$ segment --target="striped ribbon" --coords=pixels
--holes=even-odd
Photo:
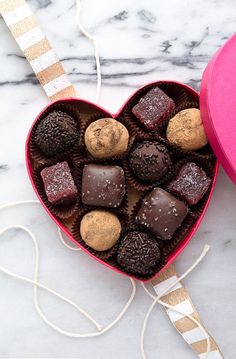
[[[75,90],[64,71],[62,64],[59,61],[49,42],[43,33],[35,17],[24,0],[0,0],[0,13],[7,25],[16,41],[30,64],[38,79],[50,100],[54,100],[67,97],[75,97]]]
[[[183,338],[193,349],[200,359],[204,359],[207,351],[207,340],[203,333],[197,325],[187,317],[176,312],[170,309],[166,309],[167,313],[173,325]],[[191,315],[195,319],[200,322],[200,317],[196,310],[188,293],[180,281],[179,283],[170,289],[161,299],[164,302],[173,306],[187,315]],[[155,292],[159,295],[172,284],[174,284],[178,278],[178,276],[173,265],[172,265],[151,281]],[[209,334],[211,348],[208,359],[224,359],[215,341]]]
[[[75,90],[64,71],[64,70],[56,55],[42,31],[36,19],[28,6],[24,0],[0,0],[0,13],[5,21],[15,39],[31,66],[48,97],[52,100],[68,97],[75,97]],[[198,327],[189,319],[171,310],[167,309],[167,313],[174,326],[184,339],[198,355],[199,359],[203,359],[207,349],[207,345],[206,340]],[[185,288],[179,282],[168,294],[160,299],[165,302],[174,306],[187,314],[191,314],[196,319],[200,322],[200,318]],[[153,286],[157,294],[159,294],[172,283],[177,279],[177,274],[173,266],[171,266],[158,276],[152,282]],[[211,351],[208,359],[223,359],[219,349],[210,334]]]

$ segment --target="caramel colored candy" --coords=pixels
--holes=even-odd
[[[84,139],[87,149],[91,155],[95,158],[108,158],[121,155],[127,150],[129,138],[129,133],[125,126],[116,120],[111,118],[102,118],[104,119],[99,119],[91,123],[86,130]]]
[[[169,122],[167,129],[167,139],[172,143],[178,146],[187,151],[196,150],[200,149],[206,145],[208,141],[205,132],[202,121],[200,115],[200,110],[195,108],[188,108],[190,109],[183,110],[176,114]]]
[[[121,224],[117,216],[107,211],[99,210],[93,210],[84,215],[81,221],[80,226],[80,233],[82,238],[86,244],[95,250],[100,251],[104,251],[109,249],[113,247],[116,243],[120,236],[121,230]]]

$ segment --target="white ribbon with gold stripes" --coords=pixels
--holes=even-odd
[[[0,0],[0,12],[16,41],[25,55],[43,88],[48,96],[52,100],[75,96],[75,90],[64,71],[64,70],[56,55],[42,31],[36,19],[28,6],[24,0]],[[167,313],[174,326],[184,339],[198,355],[199,359],[203,359],[207,349],[207,341],[199,327],[188,318],[167,308]],[[200,318],[185,288],[184,288],[180,282],[175,286],[166,295],[162,297],[162,301],[174,306],[182,312],[192,316],[200,322]],[[173,266],[171,266],[158,276],[152,282],[153,286],[157,294],[164,293],[162,292],[177,280],[177,274]],[[208,359],[224,359],[219,349],[213,338],[209,335],[211,345],[211,349]]]
[[[20,48],[25,55],[37,77],[48,97],[52,100],[68,97],[75,97],[75,89],[71,84],[64,70],[55,53],[52,49],[47,39],[44,35],[35,17],[24,0],[0,0],[0,12]]]
[[[171,309],[166,309],[167,313],[174,326],[184,339],[192,348],[196,353],[200,359],[204,359],[207,351],[207,342],[206,337],[201,329],[189,318]],[[199,322],[201,322],[200,316],[197,312],[187,291],[180,282],[174,286],[160,299],[164,302],[172,306],[179,311],[191,316]],[[168,288],[178,280],[178,276],[173,265],[171,265],[162,273],[152,280],[153,287],[158,296]],[[210,343],[211,345],[208,359],[224,359],[215,341],[209,334]]]

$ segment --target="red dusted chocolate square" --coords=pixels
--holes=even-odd
[[[182,166],[179,172],[173,180],[167,185],[167,189],[168,189],[173,193],[180,197],[190,205],[193,205],[199,202],[204,195],[208,189],[211,183],[211,181],[203,170],[193,162],[188,162]]]
[[[155,87],[139,100],[139,102],[133,107],[132,112],[134,114],[141,124],[145,126],[149,130],[154,130],[157,128],[158,124],[162,122],[166,118],[167,118],[175,106],[174,101],[163,92],[159,87]]]
[[[66,203],[67,204],[75,202],[77,198],[78,192],[73,177],[72,177],[68,163],[65,161],[49,167],[44,168],[41,172],[41,176],[43,181],[46,194],[49,201],[51,203],[54,205]]]

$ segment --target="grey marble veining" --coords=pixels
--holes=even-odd
[[[154,0],[143,1],[139,0],[82,0],[82,22],[87,29],[96,36],[99,43],[103,78],[101,105],[113,112],[117,111],[129,95],[138,87],[158,79],[173,79],[187,83],[199,90],[202,73],[209,59],[235,30],[236,16],[236,4],[234,0],[168,0],[164,1]],[[201,251],[205,242],[211,245],[210,254],[185,282],[206,326],[214,336],[227,359],[234,359],[236,355],[236,317],[234,308],[236,293],[236,223],[235,219],[236,189],[221,169],[216,187],[208,212],[197,233],[187,248],[176,261],[177,268],[181,274],[194,260]],[[64,338],[47,327],[35,313],[32,302],[33,296],[32,288],[0,274],[0,358],[15,357],[34,358],[56,357],[60,358],[101,359],[140,358],[139,341],[142,321],[150,303],[142,288],[138,286],[137,296],[127,315],[113,330],[101,337],[90,339],[76,339]],[[69,252],[57,239],[55,226],[40,207],[36,205],[1,212],[1,226],[16,223],[27,225],[38,234],[41,256],[40,280],[76,300],[88,310],[103,324],[108,323],[124,302],[130,291],[129,281],[91,260],[86,254]],[[48,102],[33,73],[11,36],[2,19],[0,19],[0,189],[0,203],[16,200],[35,198],[26,173],[24,158],[24,144],[30,125],[37,114]],[[48,37],[81,97],[94,101],[96,89],[96,72],[92,46],[80,33],[76,25],[74,1],[29,0],[29,4],[36,14],[45,33]],[[157,306],[148,326],[145,344],[149,358],[174,359],[195,358],[193,354],[172,327],[163,309]],[[0,240],[0,262],[19,273],[33,277],[33,248],[28,238],[19,231],[13,231]],[[92,326],[64,304],[40,292],[40,303],[50,318],[68,330],[81,331],[92,331]]]

